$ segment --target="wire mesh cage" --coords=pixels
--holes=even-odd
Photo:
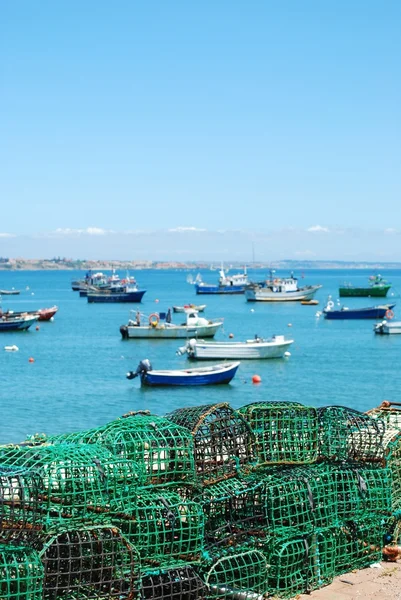
[[[381,560],[383,543],[383,536],[385,532],[383,520],[377,517],[374,519],[367,519],[348,521],[343,522],[338,530],[336,544],[336,564],[337,574],[345,573],[355,569],[361,569]]]
[[[306,584],[307,591],[318,589],[332,582],[337,573],[337,539],[335,526],[322,529],[319,528],[314,531],[311,538],[311,545],[308,552],[309,556]]]
[[[392,478],[391,506],[393,514],[401,511],[401,431],[393,429],[386,430],[386,462],[389,469],[391,470]]]
[[[14,447],[0,450],[0,462],[3,466],[10,466],[31,469],[39,474],[42,488],[38,497],[42,520],[50,516],[55,519],[76,518],[83,520],[85,512],[88,519],[108,511],[110,507],[120,508],[134,498],[136,485],[143,480],[140,469],[136,463],[115,456],[107,450],[94,445],[75,444],[60,444],[55,446],[23,447]]]
[[[256,441],[256,448],[259,465],[280,464],[309,464],[317,461],[318,443],[318,422],[317,409],[293,402],[286,402],[272,401],[270,402],[259,402],[243,406],[238,411],[247,421],[255,435]]]
[[[357,519],[377,515],[384,517],[390,515],[392,510],[391,504],[392,478],[391,469],[385,468],[377,467],[368,463],[362,464],[360,463],[333,465],[327,467],[331,472],[335,481],[337,492],[337,518],[341,521],[346,520],[351,516]]]
[[[185,499],[170,489],[152,492],[145,490],[140,490],[130,511],[116,515],[113,521],[122,531],[125,536],[138,550],[143,559],[162,562],[167,557],[189,561],[198,559],[203,547],[204,531],[204,519],[201,505],[189,499]]]
[[[205,541],[208,548],[219,545],[231,545],[236,544],[251,537],[264,537],[268,525],[263,496],[263,481],[257,481],[255,477],[236,477],[221,481],[206,487],[202,491],[202,502],[205,515]]]
[[[43,594],[43,585],[44,569],[38,553],[33,549],[25,547],[20,547],[12,545],[0,545],[0,596],[1,600],[42,600]]]
[[[264,553],[270,567],[268,573],[268,585],[269,593],[279,597],[288,598],[292,597],[296,594],[304,592],[308,589],[307,577],[309,572],[310,552],[312,541],[311,535],[307,535],[294,529],[290,534],[283,534],[272,537],[268,540],[264,546]]]
[[[198,406],[178,409],[165,416],[173,422],[188,429],[194,437],[195,455],[195,462],[197,473],[204,484],[211,484],[225,478],[234,476],[242,471],[249,469],[251,464],[255,463],[254,447],[254,436],[247,422],[226,403]]]
[[[44,568],[43,600],[56,600],[60,598],[77,599],[95,598],[100,599],[118,598],[120,600],[132,600],[137,592],[139,580],[140,563],[137,552],[128,542],[117,528],[103,527],[95,527],[61,531],[54,535],[50,535],[43,539],[39,552]]]
[[[349,408],[338,406],[325,406],[317,409],[319,422],[319,459],[334,461],[348,460],[357,461],[381,461],[384,457],[383,441],[385,429],[385,423],[379,419],[375,419],[368,415]]]
[[[366,414],[373,418],[379,419],[385,423],[386,429],[397,429],[401,431],[401,403],[387,401],[383,401],[380,406],[370,410]]]
[[[151,485],[164,484],[171,482],[195,482],[196,478],[193,437],[187,429],[179,426],[165,418],[149,414],[149,410],[129,413],[99,428],[53,438],[53,441],[94,443],[105,447],[116,455],[136,462],[143,467],[147,484]]]
[[[206,585],[191,565],[182,564],[178,564],[173,566],[159,569],[148,570],[143,573],[141,579],[140,594],[139,596],[140,600],[205,600],[208,596],[208,590]]]
[[[18,543],[20,538],[27,535],[28,532],[34,535],[36,531],[41,529],[39,513],[39,498],[40,494],[43,490],[43,483],[40,477],[37,473],[21,468],[9,467],[0,464],[0,539],[1,543]]]
[[[209,597],[222,599],[225,598],[229,599],[236,598],[243,600],[255,600],[259,594],[261,596],[267,593],[268,589],[268,580],[269,566],[265,556],[260,550],[254,549],[241,550],[232,548],[231,552],[226,552],[212,559],[212,564],[207,567],[203,567],[204,573],[204,579],[209,588]]]

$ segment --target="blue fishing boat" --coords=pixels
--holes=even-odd
[[[113,284],[104,289],[89,287],[87,291],[87,299],[89,303],[107,303],[120,302],[118,303],[126,302],[137,303],[141,302],[143,296],[147,291],[138,289],[136,283],[128,280]]]
[[[241,362],[223,363],[205,367],[184,369],[166,370],[153,370],[151,363],[148,359],[144,359],[139,364],[136,370],[126,374],[127,379],[133,379],[140,375],[142,385],[153,386],[194,386],[216,384],[228,384],[234,376]]]
[[[217,284],[209,284],[202,281],[195,281],[195,288],[196,294],[244,294],[246,287],[249,283],[246,267],[243,272],[228,276],[222,267],[219,273],[219,279]]]
[[[9,316],[3,315],[0,319],[0,332],[9,331],[18,331],[27,330],[32,324],[38,320],[39,315],[30,315],[26,315],[14,316]]]
[[[334,304],[330,299],[323,311],[324,316],[326,319],[335,320],[362,319],[383,319],[385,316],[390,319],[394,316],[392,310],[396,304],[389,304],[360,308],[355,308],[351,309],[347,307],[342,307],[338,309],[334,309]]]

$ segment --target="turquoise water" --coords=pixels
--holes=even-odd
[[[365,270],[308,270],[301,281],[305,284],[323,284],[316,296],[320,306],[304,306],[298,303],[247,303],[244,296],[196,296],[193,287],[186,282],[187,273],[182,271],[139,271],[135,274],[140,287],[148,289],[139,309],[146,314],[191,302],[206,303],[206,317],[224,317],[224,329],[216,335],[216,339],[227,339],[232,332],[237,340],[282,333],[294,339],[289,359],[242,362],[235,378],[230,385],[193,388],[141,388],[138,379],[130,381],[125,378],[126,371],[135,369],[140,359],[149,358],[154,368],[177,368],[188,364],[188,360],[175,354],[178,347],[184,344],[184,340],[170,341],[122,340],[118,327],[128,321],[130,310],[136,311],[138,305],[110,304],[90,304],[71,289],[71,279],[83,276],[82,272],[0,272],[0,289],[21,289],[20,296],[2,296],[2,309],[28,310],[59,305],[54,321],[39,323],[39,332],[33,327],[26,332],[0,333],[0,372],[2,416],[0,423],[0,443],[19,442],[35,432],[57,433],[98,426],[131,410],[147,409],[161,415],[180,406],[228,401],[234,408],[258,400],[292,400],[315,406],[330,404],[346,405],[363,411],[378,405],[383,399],[400,400],[401,380],[401,336],[378,336],[373,333],[373,321],[328,321],[316,318],[316,311],[322,309],[329,293],[337,301],[339,284],[349,281],[359,285],[365,284],[370,273]],[[393,284],[387,299],[342,299],[348,307],[360,307],[395,301],[395,318],[401,318],[401,271],[380,270],[381,274]],[[217,282],[217,272],[202,272],[205,282]],[[19,352],[5,352],[4,346],[15,344],[19,347]],[[259,279],[268,273],[249,271],[251,278]],[[251,383],[253,374],[261,375],[262,382],[257,385]],[[173,315],[173,322],[182,322],[184,315]]]

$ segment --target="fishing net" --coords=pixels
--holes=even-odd
[[[144,470],[146,479],[145,483],[149,485],[166,484],[172,482],[194,482],[196,477],[194,457],[194,442],[191,433],[185,428],[177,425],[166,418],[150,415],[149,411],[129,413],[99,428],[51,438],[55,441],[78,443],[97,444],[106,448],[117,456],[137,462]]]
[[[215,558],[209,566],[204,568],[204,578],[209,587],[209,598],[237,598],[243,600],[255,600],[256,596],[266,594],[268,589],[268,577],[269,567],[266,558],[262,552],[255,549],[240,551],[234,549],[221,554]]]
[[[39,509],[39,497],[40,493],[43,489],[43,484],[40,477],[37,473],[21,468],[9,467],[0,464],[0,539],[2,543],[7,542],[17,543],[22,535],[26,535],[27,531],[33,534],[40,528]]]
[[[309,551],[308,569],[307,573],[306,586],[308,591],[318,589],[332,582],[337,573],[337,540],[336,529],[333,527],[322,529],[316,529],[311,538],[311,545]]]
[[[202,499],[205,516],[205,544],[210,548],[217,545],[231,545],[236,544],[251,537],[263,536],[268,526],[263,496],[263,482],[250,477],[234,477],[208,486],[203,489]]]
[[[307,581],[310,557],[310,549],[312,541],[312,537],[296,530],[292,530],[289,534],[284,534],[272,537],[268,540],[264,546],[264,554],[270,567],[268,573],[268,588],[270,593],[279,597],[288,598],[292,597],[307,590],[308,586]]]
[[[340,406],[327,406],[318,409],[319,429],[319,458],[332,461],[350,460],[355,461],[378,461],[383,460],[384,452],[383,441],[385,429],[385,424],[380,420],[352,409]]]
[[[56,600],[63,598],[82,600],[89,598],[104,599],[114,598],[131,600],[138,586],[139,568],[139,559],[136,551],[127,541],[116,528],[104,527],[95,527],[61,531],[54,535],[48,535],[43,539],[39,552],[44,568],[43,600]]]
[[[108,511],[110,507],[118,508],[134,500],[136,485],[141,482],[141,473],[136,463],[115,456],[107,450],[93,445],[75,444],[60,444],[55,446],[23,447],[12,447],[0,450],[0,462],[3,466],[10,466],[31,469],[40,475],[42,488],[37,498],[42,520],[50,516],[54,519],[76,518],[83,520],[86,511],[86,517],[91,519]]]
[[[144,572],[141,579],[140,600],[205,600],[208,596],[207,587],[200,577],[195,571],[192,566],[183,564],[184,565],[175,565],[168,568],[149,570]]]
[[[117,515],[113,520],[127,538],[138,550],[144,559],[160,562],[168,557],[179,558],[183,560],[197,560],[203,547],[204,529],[204,519],[201,505],[191,500],[185,499],[177,493],[170,490],[163,490],[152,492],[145,490],[139,490],[131,510]]]
[[[247,470],[255,460],[253,447],[254,439],[251,429],[242,416],[237,413],[226,403],[198,406],[178,409],[165,416],[173,422],[188,429],[194,437],[195,453],[195,462],[198,475],[205,485],[213,483],[225,478],[234,476],[243,470]]]
[[[259,402],[244,406],[238,411],[248,422],[255,435],[256,441],[256,448],[259,465],[278,464],[306,464],[317,461],[318,443],[318,422],[316,409],[292,402]]]
[[[373,418],[382,420],[385,423],[386,429],[396,429],[401,430],[401,403],[387,401],[383,401],[381,405],[378,407],[370,410],[365,413]]]
[[[373,563],[380,561],[382,556],[383,536],[385,532],[382,518],[367,518],[360,520],[346,521],[339,527],[336,542],[336,574],[339,574],[366,567]]]
[[[29,548],[10,545],[0,545],[0,596],[1,600],[42,600],[43,588],[43,567],[38,553],[34,550]]]

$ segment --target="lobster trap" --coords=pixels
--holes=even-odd
[[[105,599],[131,600],[134,596],[138,587],[140,564],[137,552],[122,535],[118,529],[107,527],[95,527],[61,531],[54,535],[49,535],[43,538],[39,550],[39,554],[43,564],[44,571],[43,600],[56,600],[63,598],[84,600],[88,598]]]
[[[21,468],[0,465],[0,537],[1,543],[18,543],[19,539],[23,536],[27,537],[28,533],[34,535],[36,531],[41,529],[39,514],[39,500],[40,494],[43,490],[43,483],[40,477],[37,473]]]
[[[346,460],[378,462],[384,459],[384,449],[383,442],[385,430],[385,423],[379,419],[375,419],[368,415],[352,409],[341,406],[325,406],[317,409],[319,422],[319,460],[340,461]]]
[[[310,551],[313,536],[304,534],[294,529],[290,534],[283,534],[270,538],[264,546],[264,553],[270,568],[268,572],[268,589],[270,594],[285,598],[290,598],[297,594],[304,592],[308,589],[307,577],[309,573]]]
[[[293,402],[284,402],[273,401],[269,402],[258,402],[241,407],[238,411],[248,422],[256,438],[256,448],[259,466],[278,464],[309,464],[317,461],[318,447],[318,426],[317,409]]]
[[[62,436],[60,440],[74,443],[81,442],[89,444],[95,443],[106,448],[117,456],[137,462],[142,467],[145,474],[145,484],[154,485],[180,482],[191,483],[195,482],[196,477],[194,457],[194,442],[191,433],[185,428],[179,426],[165,418],[152,415],[147,411],[129,413],[99,428]]]
[[[263,496],[263,482],[250,477],[233,477],[205,487],[202,492],[202,500],[205,517],[205,541],[208,548],[220,545],[233,545],[253,537],[263,537],[268,526]]]
[[[83,520],[85,516],[90,519],[109,511],[110,507],[120,508],[134,498],[137,484],[143,480],[137,463],[116,457],[106,449],[94,445],[76,444],[59,444],[54,446],[24,447],[16,447],[4,448],[0,454],[0,461],[3,467],[8,466],[30,469],[39,474],[41,488],[37,497],[38,507],[42,521],[50,517],[54,519],[68,519],[75,518]]]
[[[322,529],[316,529],[312,535],[311,540],[311,545],[308,551],[309,557],[308,564],[308,568],[306,580],[306,588],[308,592],[314,590],[318,589],[332,582],[337,573],[337,539],[335,526]]]
[[[397,429],[401,431],[401,403],[387,401],[383,401],[381,405],[378,407],[370,410],[365,413],[374,418],[379,419],[385,423],[386,429]]]
[[[234,549],[221,555],[212,559],[210,566],[204,567],[204,579],[209,588],[209,597],[223,599],[241,598],[241,600],[253,600],[266,594],[268,589],[268,580],[269,566],[265,556],[261,551],[254,549],[239,551]]]
[[[138,491],[135,501],[130,510],[115,516],[112,520],[121,530],[130,543],[136,547],[143,559],[150,560],[155,564],[165,561],[165,557],[191,561],[198,559],[203,548],[204,528],[204,519],[201,505],[189,499],[185,499],[175,492],[167,489],[153,492],[142,490]]]
[[[176,564],[176,565],[164,568],[148,570],[143,573],[141,579],[140,591],[139,600],[205,600],[208,596],[207,586],[196,572],[192,566],[184,564]]]
[[[33,549],[25,547],[20,547],[12,545],[0,545],[0,596],[1,600],[42,600],[43,596],[43,587],[44,569],[38,553]]]
[[[198,476],[206,486],[225,478],[232,477],[243,471],[249,470],[251,466],[255,461],[254,448],[254,436],[249,426],[240,414],[235,412],[226,402],[220,404],[197,406],[178,409],[166,415],[169,420],[189,430],[192,434],[194,439],[195,463]]]
[[[385,531],[382,518],[376,518],[370,519],[368,518],[360,520],[346,521],[341,524],[337,532],[336,549],[336,575],[356,569],[361,569],[381,560],[382,556],[383,538]]]

